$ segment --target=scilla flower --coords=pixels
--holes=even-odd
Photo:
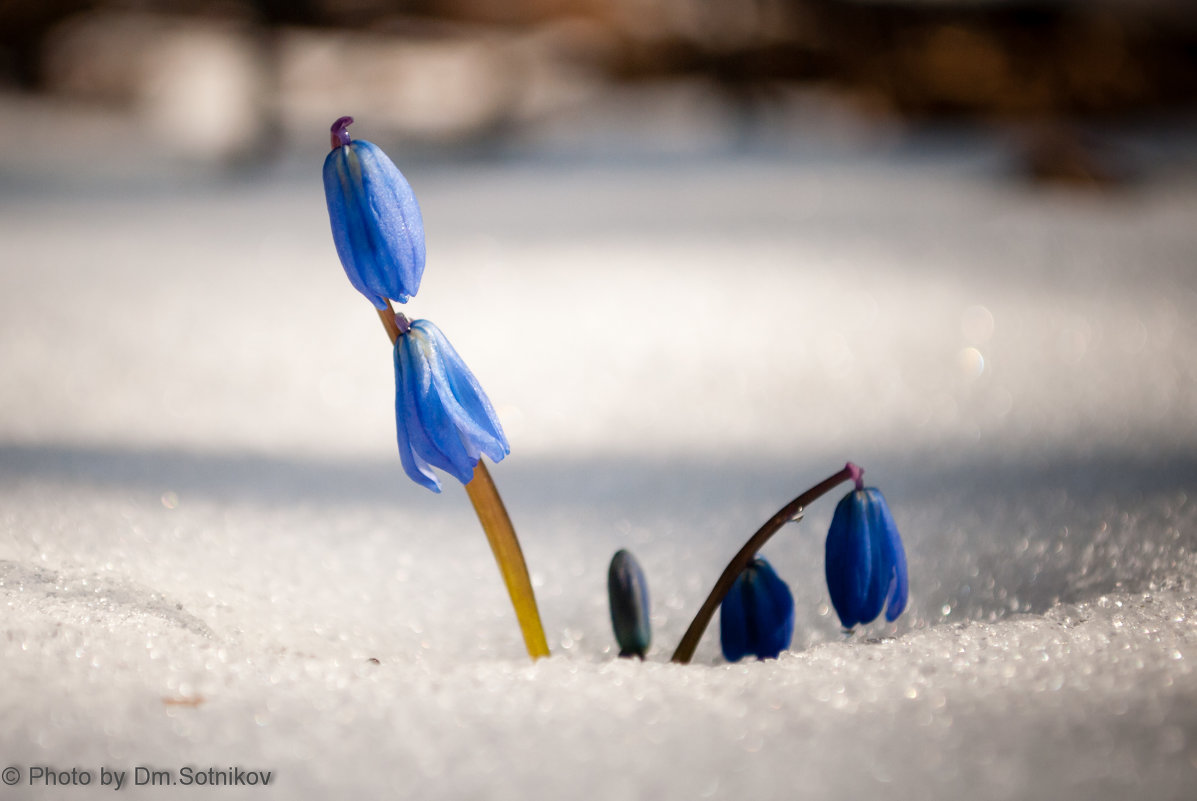
[[[908,593],[908,582],[906,560],[902,542],[883,495],[876,488],[864,488],[857,473],[857,489],[843,498],[836,507],[826,541],[826,576],[832,602],[845,629],[873,621],[884,607],[886,620],[894,621],[906,607]]]
[[[619,656],[624,657],[636,656],[643,659],[651,643],[651,629],[649,617],[649,599],[646,579],[640,565],[629,551],[621,549],[614,556],[610,564],[608,575],[608,589],[611,617],[615,636],[621,650]]]
[[[396,380],[396,413],[399,451],[404,470],[413,480],[435,492],[440,492],[441,485],[431,467],[444,469],[466,485],[473,479],[475,467],[483,453],[495,462],[501,461],[511,450],[492,406],[477,380],[439,329],[428,320],[419,320],[409,323],[402,314],[395,316],[400,332],[393,349]]]
[[[764,559],[758,557],[751,562],[738,577],[722,602],[720,614],[722,651],[727,661],[736,662],[750,653],[761,659],[775,658],[789,646],[793,635],[795,614],[793,597],[788,587]]]
[[[386,309],[386,298],[404,303],[418,292],[425,262],[425,243],[421,212],[410,185],[382,150],[366,140],[352,141],[346,127],[354,121],[351,117],[341,117],[331,127],[332,150],[324,161],[323,178],[335,247],[351,284],[380,310]]]

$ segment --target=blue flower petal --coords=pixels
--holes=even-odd
[[[509,445],[493,408],[477,380],[442,332],[427,321],[417,321],[411,325],[428,339],[428,346],[436,349],[439,356],[433,374],[439,397],[456,420],[462,432],[471,456],[475,462],[481,452],[499,463],[510,451]]]
[[[649,598],[646,578],[639,564],[629,551],[620,549],[613,557],[608,571],[608,592],[612,624],[616,639],[621,649],[620,656],[638,656],[643,659],[651,643],[651,628],[649,614]]]
[[[775,658],[791,644],[795,614],[793,597],[787,585],[763,558],[756,558],[738,577],[721,605],[721,646],[726,659],[734,663],[750,653],[761,659]]]
[[[418,291],[425,263],[424,231],[419,206],[408,182],[381,149],[366,140],[356,140],[332,150],[325,159],[323,177],[334,243],[350,282],[379,309],[385,309],[385,297],[404,303]]]
[[[868,532],[855,500],[856,494],[852,493],[841,500],[835,510],[826,543],[825,573],[832,602],[845,628],[851,628],[861,622],[867,622],[864,613],[873,565],[873,556]]]
[[[722,654],[728,662],[737,662],[749,653],[749,627],[744,597],[738,579],[724,599],[720,608],[720,638]]]
[[[465,484],[471,480],[478,455],[471,457],[466,446],[458,419],[445,406],[441,387],[435,375],[442,369],[435,349],[430,348],[425,337],[413,327],[412,331],[402,336],[397,342],[401,350],[404,365],[412,365],[402,375],[404,392],[412,401],[419,422],[417,436],[419,453],[429,464],[449,472]]]
[[[405,472],[416,482],[436,492],[440,492],[440,483],[431,468],[439,468],[453,475],[465,485],[472,480],[475,467],[482,453],[499,462],[510,450],[489,401],[473,376],[441,332],[428,320],[417,320],[396,340],[394,354],[396,377],[396,413],[398,444]],[[454,391],[455,386],[469,387],[472,394],[468,407],[460,403]],[[470,410],[481,410],[482,418],[472,414]]]
[[[892,576],[885,613],[886,619],[892,623],[904,611],[908,598],[908,574],[904,546],[887,504],[879,491],[875,490],[878,499],[877,505],[882,546],[887,554],[887,565]]]
[[[867,589],[864,599],[859,609],[860,622],[866,623],[875,619],[880,613],[884,605],[892,580],[892,566],[891,551],[885,547],[879,515],[879,508],[866,488],[863,504],[856,516],[858,525],[862,525],[869,544],[870,566],[866,585]]]
[[[404,335],[397,340],[394,352],[396,375],[396,403],[397,434],[401,460],[404,470],[412,480],[437,493],[441,492],[441,485],[425,455],[435,455],[440,462],[439,454],[427,436],[419,411],[419,404],[422,367],[418,356],[413,355]]]
[[[405,345],[418,354],[421,382],[417,389],[419,401],[418,407],[421,421],[430,442],[443,459],[437,464],[465,483],[472,479],[473,470],[479,456],[479,450],[472,442],[473,432],[477,427],[465,416],[449,391],[443,354],[437,347],[436,338],[426,334],[427,326],[414,326],[404,337]]]
[[[905,555],[900,537],[883,495],[876,488],[864,488],[850,493],[837,504],[827,538],[825,570],[831,599],[844,627],[851,628],[860,623],[870,623],[885,607],[887,620],[893,621],[904,610],[909,592]]]

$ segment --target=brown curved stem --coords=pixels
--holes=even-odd
[[[805,507],[844,481],[858,478],[861,470],[849,462],[843,469],[806,491],[784,506],[757,531],[734,556],[721,575],[684,635],[670,661],[682,664],[689,663],[714,613],[738,577],[768,540],[787,523],[800,518]]]

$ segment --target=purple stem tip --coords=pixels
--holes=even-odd
[[[847,462],[845,468],[854,482],[857,490],[863,490],[863,477],[864,469],[851,462]]]
[[[395,314],[396,325],[401,335],[408,333],[411,328],[411,324],[404,314],[400,312]]]
[[[352,140],[346,128],[355,121],[351,116],[344,116],[337,119],[332,125],[330,129],[331,135],[331,147],[334,149],[340,147],[349,145]]]

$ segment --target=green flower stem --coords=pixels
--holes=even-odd
[[[857,477],[861,471],[849,462],[843,469],[803,493],[783,507],[758,530],[735,555],[727,566],[682,638],[672,657],[671,662],[683,664],[689,663],[712,617],[739,575],[749,564],[763,545],[788,522],[799,520],[807,506],[842,482]]]
[[[479,457],[472,480],[465,486],[493,552],[514,607],[528,653],[533,660],[550,655],[528,571],[517,536],[498,491],[483,460]],[[401,334],[395,318],[394,310],[387,300],[387,309],[377,311],[393,345]]]

